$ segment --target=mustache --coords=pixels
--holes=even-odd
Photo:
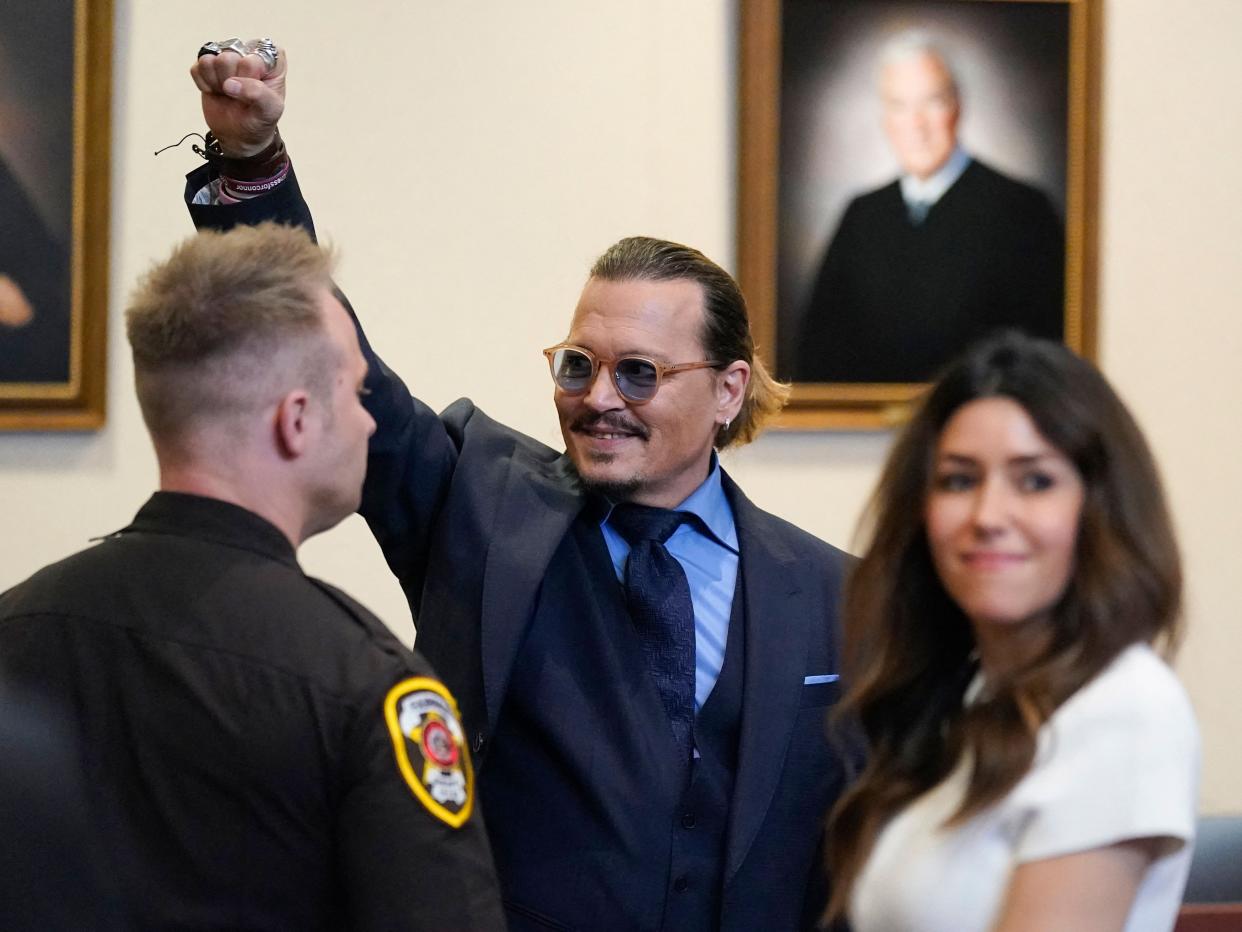
[[[646,441],[650,432],[640,423],[630,419],[618,412],[606,412],[601,414],[587,415],[580,416],[570,423],[570,429],[575,432],[588,431],[599,431],[623,433],[628,433]]]

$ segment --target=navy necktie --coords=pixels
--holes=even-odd
[[[692,745],[695,686],[695,641],[693,607],[685,570],[663,545],[679,525],[693,517],[687,513],[631,504],[620,504],[613,509],[608,521],[631,546],[625,573],[625,588],[630,613],[640,637],[650,674],[655,681],[683,760],[688,759]]]
[[[915,200],[907,203],[907,209],[910,221],[915,226],[920,226],[926,219],[932,205],[930,201],[926,200]]]

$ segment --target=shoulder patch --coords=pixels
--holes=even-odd
[[[455,701],[443,683],[428,677],[413,677],[398,683],[388,692],[384,704],[384,715],[393,744],[397,766],[414,795],[432,815],[454,828],[462,826],[470,816],[473,807],[474,777],[465,736]]]

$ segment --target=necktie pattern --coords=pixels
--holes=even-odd
[[[628,607],[642,644],[649,672],[656,684],[683,760],[688,758],[692,747],[695,683],[695,642],[693,608],[688,581],[683,569],[664,544],[681,523],[693,517],[687,513],[623,503],[613,509],[608,521],[631,546],[624,575]]]

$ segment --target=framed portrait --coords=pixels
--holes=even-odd
[[[109,189],[109,121],[112,0],[41,0],[0,5],[0,430],[90,429],[103,425],[105,410]]]
[[[1010,327],[1060,341],[1089,358],[1094,356],[1100,0],[742,0],[740,32],[738,273],[750,305],[759,354],[779,378],[794,385],[779,426],[794,428],[878,428],[900,423],[929,380],[968,344],[994,330]]]

